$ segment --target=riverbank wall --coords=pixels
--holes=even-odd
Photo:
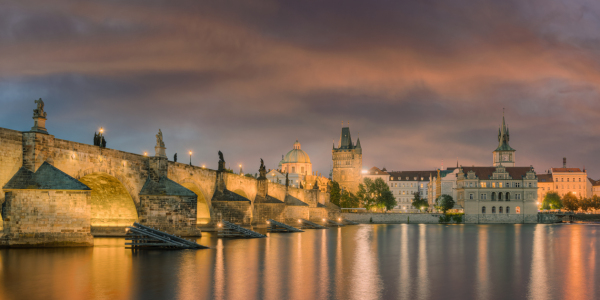
[[[406,213],[342,213],[342,218],[351,221],[359,223],[367,224],[371,223],[382,224],[415,223],[428,224],[439,224],[439,217],[443,214],[437,213],[428,214]]]

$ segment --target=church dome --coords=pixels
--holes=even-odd
[[[294,144],[294,149],[293,149],[286,154],[282,162],[283,163],[310,163],[310,159],[307,153],[301,149],[300,143],[297,140]]]

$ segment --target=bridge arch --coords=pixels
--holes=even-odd
[[[179,184],[192,191],[196,194],[198,198],[197,203],[197,224],[209,224],[211,221],[212,209],[211,200],[205,192],[200,188],[198,184],[195,183],[193,179],[189,178],[179,182]]]
[[[74,177],[79,180],[87,175],[97,173],[104,173],[116,178],[125,188],[133,200],[136,207],[137,208],[139,204],[139,192],[141,189],[141,187],[138,188],[127,179],[124,175],[119,172],[116,172],[109,168],[93,167],[95,168],[91,168],[81,171]],[[145,181],[145,178],[142,178],[142,186]]]
[[[77,179],[92,189],[91,194],[91,226],[97,227],[110,226],[128,226],[138,220],[138,216],[136,206],[129,190],[124,183],[114,176],[104,172],[91,172]]]

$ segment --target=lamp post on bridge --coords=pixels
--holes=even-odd
[[[192,166],[192,159],[191,161],[192,157],[192,151],[189,151],[190,159],[190,166]]]

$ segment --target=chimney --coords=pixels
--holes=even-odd
[[[566,157],[563,157],[563,168],[566,168]]]

